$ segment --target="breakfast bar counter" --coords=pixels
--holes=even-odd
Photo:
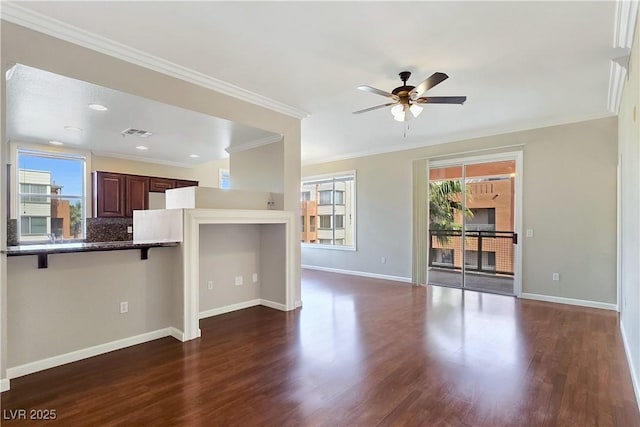
[[[84,242],[62,243],[38,244],[31,244],[15,246],[9,246],[1,252],[11,256],[38,255],[38,268],[48,268],[48,254],[72,253],[100,251],[128,250],[135,249],[140,249],[141,253],[141,259],[147,259],[149,249],[153,247],[166,247],[177,246],[180,242],[158,242],[150,243],[130,241],[113,241],[109,242]]]

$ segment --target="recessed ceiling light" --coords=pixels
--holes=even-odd
[[[201,157],[197,154],[190,154],[189,157],[194,158],[198,158]]]
[[[52,145],[59,146],[64,145],[63,143],[59,141],[52,140],[48,142]]]
[[[82,130],[81,128],[70,126],[65,126],[64,129],[68,131],[75,132],[81,132]]]
[[[108,109],[108,108],[102,105],[98,104],[89,104],[88,107],[94,110],[99,111],[107,111]]]
[[[144,146],[136,146],[136,149],[144,151],[144,150],[148,150],[148,147]]]

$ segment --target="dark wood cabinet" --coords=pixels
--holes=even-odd
[[[190,187],[194,186],[198,186],[199,182],[198,181],[182,180],[176,180],[175,188]]]
[[[95,172],[93,179],[94,212],[97,217],[125,217],[125,176],[121,174],[99,172]]]
[[[174,179],[154,177],[150,177],[150,192],[164,192],[169,189],[187,187],[198,186],[199,181],[185,180]]]
[[[164,193],[167,189],[171,189],[176,188],[176,180],[172,179],[155,177],[150,177],[150,192],[160,192]]]
[[[133,210],[146,210],[149,206],[149,187],[150,177],[137,176],[125,175],[125,217],[133,217]]]
[[[164,192],[169,189],[194,186],[198,186],[198,181],[185,180],[124,174],[105,172],[93,172],[93,183],[94,215],[98,217],[133,217],[133,210],[145,210],[149,208],[149,192]]]

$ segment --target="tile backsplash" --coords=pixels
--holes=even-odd
[[[133,226],[133,218],[86,218],[86,242],[124,241],[133,240],[133,233],[128,233],[127,228]]]
[[[13,246],[18,245],[17,224],[17,220],[15,219],[8,219],[7,224],[7,246]]]

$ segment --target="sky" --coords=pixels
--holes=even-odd
[[[59,193],[63,195],[70,195],[83,196],[83,190],[84,166],[83,161],[67,159],[61,159],[42,157],[20,154],[18,162],[19,169],[25,169],[51,172],[52,184],[64,186]]]

